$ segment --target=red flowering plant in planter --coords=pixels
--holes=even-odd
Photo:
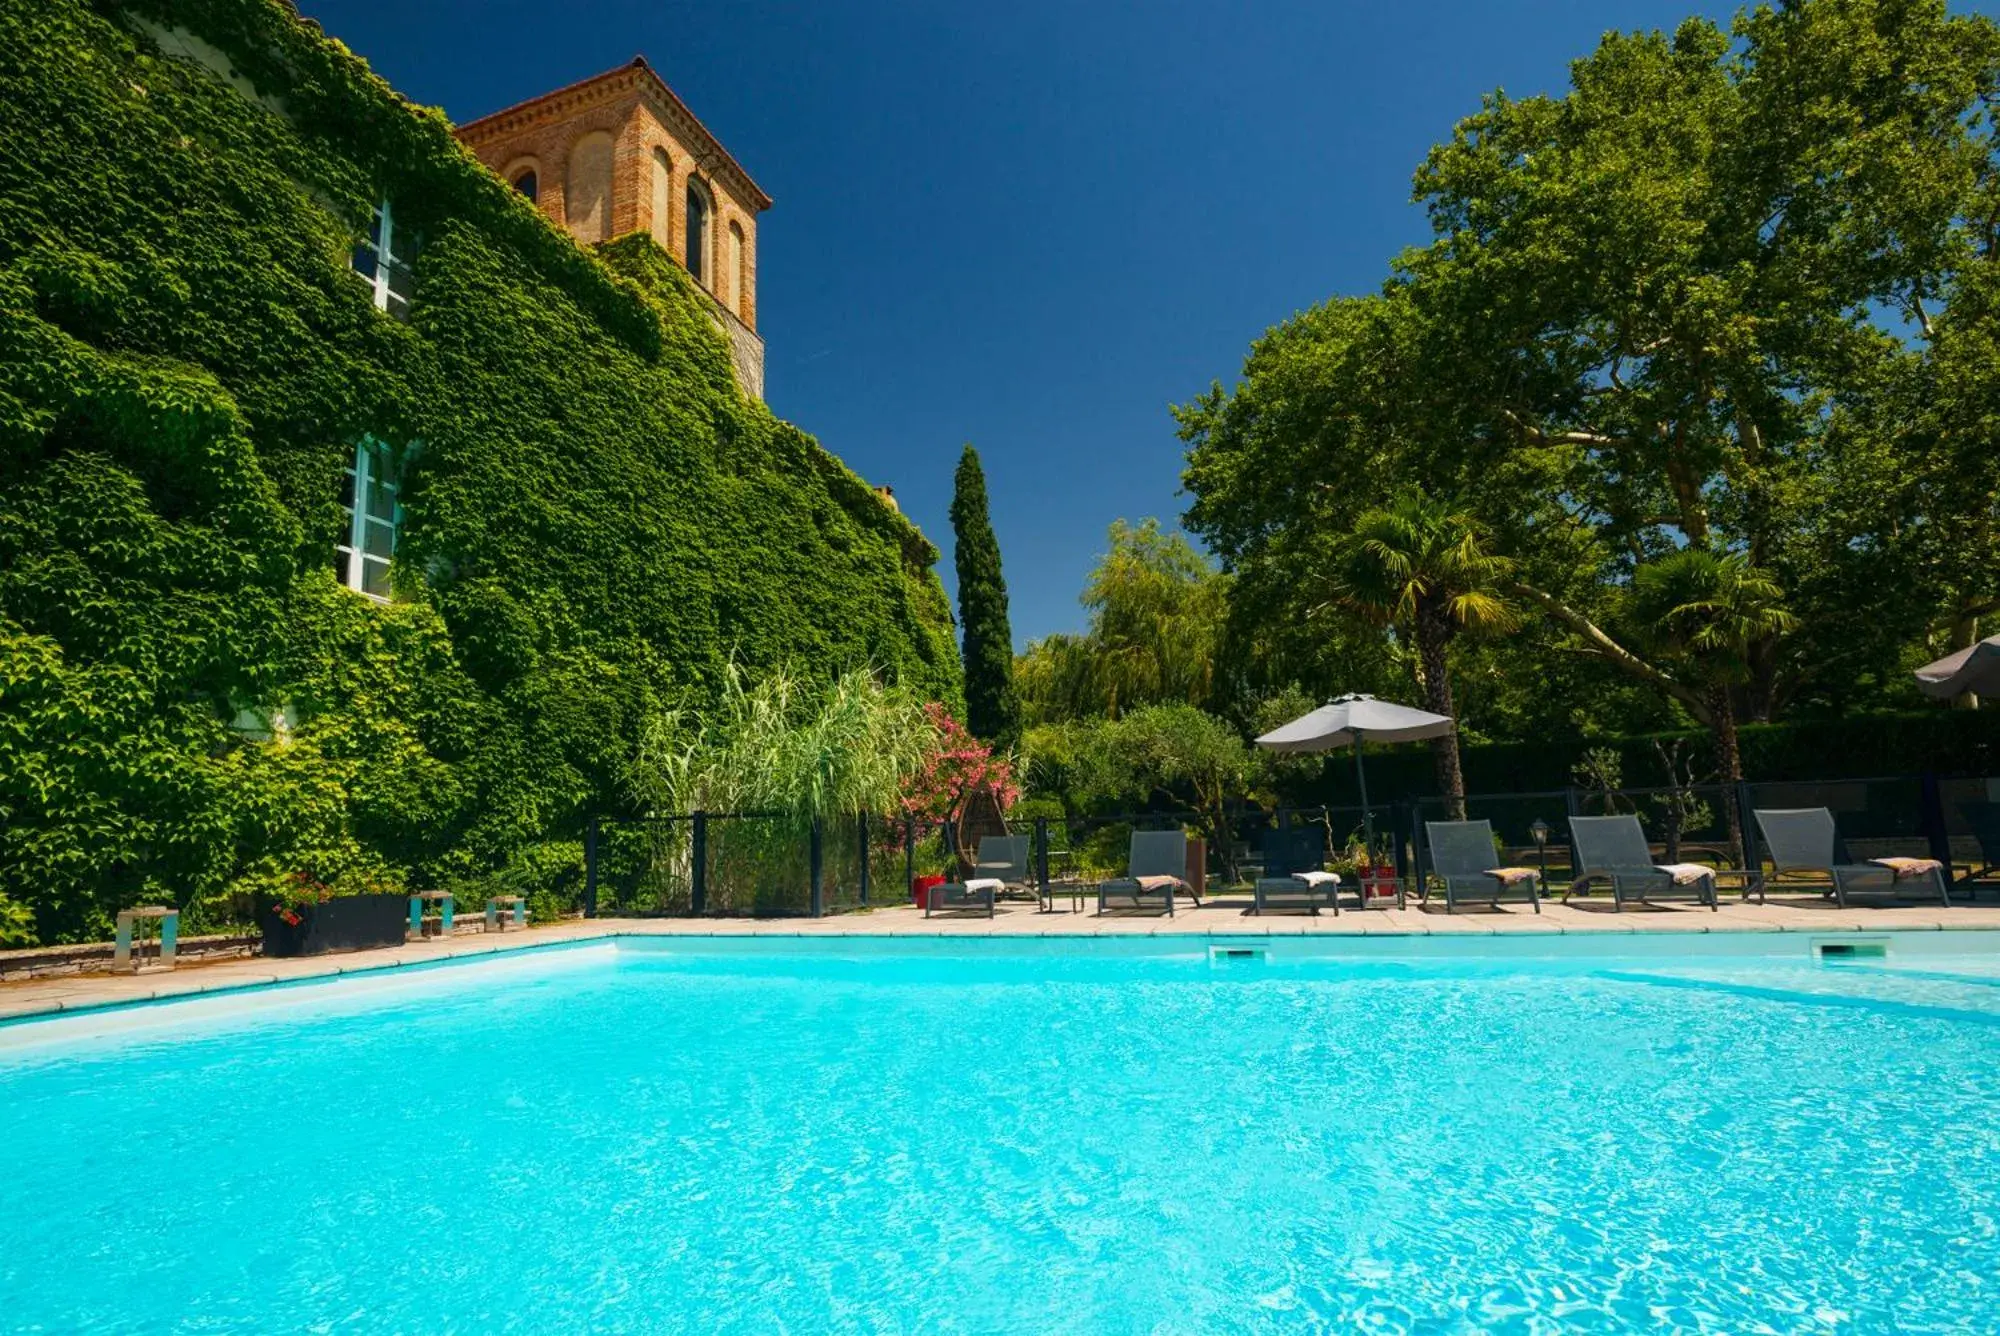
[[[280,881],[273,891],[274,913],[289,926],[298,927],[303,920],[301,909],[324,903],[333,897],[334,889],[306,870],[296,870]]]
[[[275,915],[289,926],[296,927],[303,922],[305,911],[339,897],[375,893],[400,893],[402,888],[396,882],[366,870],[348,869],[329,881],[308,870],[298,869],[272,878],[263,888],[271,898]]]
[[[917,767],[904,777],[901,786],[900,817],[953,832],[947,835],[947,848],[955,848],[955,829],[968,804],[981,794],[990,794],[1003,812],[1017,801],[1021,790],[1014,777],[1012,756],[995,754],[992,748],[973,737],[942,705],[932,701],[924,708],[935,737]]]

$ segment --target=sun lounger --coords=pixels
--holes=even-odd
[[[1267,910],[1302,909],[1316,917],[1321,907],[1331,907],[1337,916],[1339,909],[1340,877],[1324,869],[1325,833],[1314,826],[1271,832],[1266,836],[1263,874],[1253,882],[1254,913],[1261,915]]]
[[[987,836],[980,839],[978,859],[973,869],[976,875],[957,882],[945,882],[933,888],[927,897],[925,913],[982,910],[990,917],[994,916],[996,901],[1010,892],[1039,900],[1039,892],[1032,886],[1028,869],[1032,839],[1029,835],[1015,836]]]
[[[1503,898],[1525,899],[1539,915],[1541,887],[1538,873],[1533,869],[1499,865],[1492,826],[1488,820],[1425,822],[1431,858],[1431,872],[1444,884],[1447,912],[1454,912],[1460,898],[1482,901],[1497,907]]]
[[[1967,897],[1976,901],[1978,888],[2000,872],[2000,803],[1989,801],[1969,801],[1959,804],[1959,810],[1978,846],[1981,866],[1968,870],[1967,874],[1953,883],[1955,889],[1963,890]]]
[[[979,855],[974,871],[978,879],[997,881],[996,896],[1012,895],[1034,899],[1039,898],[1030,869],[1033,837],[1029,835],[983,836],[979,843]]]
[[[1942,863],[1931,858],[1883,858],[1856,862],[1846,857],[1830,808],[1757,810],[1754,814],[1775,874],[1815,874],[1831,880],[1830,894],[1843,909],[1851,894],[1882,895],[1899,898],[1907,894],[1935,896],[1947,908],[1951,902]]]
[[[929,918],[935,913],[971,910],[982,910],[989,918],[994,916],[996,895],[1001,884],[997,879],[977,878],[960,882],[944,882],[930,888],[925,901],[925,917]]]
[[[1187,846],[1185,832],[1178,830],[1165,831],[1136,831],[1131,834],[1127,876],[1099,883],[1097,913],[1102,914],[1110,907],[1142,909],[1152,906],[1163,908],[1170,917],[1174,912],[1174,898],[1177,893],[1185,893],[1198,904],[1200,900],[1186,880]]]
[[[1609,882],[1616,910],[1622,911],[1624,901],[1629,897],[1645,903],[1670,898],[1692,899],[1714,910],[1718,908],[1715,869],[1696,863],[1655,864],[1638,817],[1627,814],[1595,817],[1570,816],[1576,872],[1564,901],[1596,880]]]

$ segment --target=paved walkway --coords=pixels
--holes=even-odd
[[[92,975],[0,983],[0,1020],[399,967],[565,942],[625,935],[714,937],[999,936],[1077,937],[1142,934],[1253,935],[1455,935],[1674,932],[1856,932],[2000,929],[2000,905],[1857,907],[1839,911],[1817,896],[1744,903],[1726,897],[1718,911],[1681,904],[1614,912],[1608,901],[1547,904],[1538,916],[1523,905],[1448,914],[1439,909],[1344,911],[1337,915],[1249,914],[1247,899],[1216,898],[1196,909],[1182,902],[1176,915],[1096,915],[1088,911],[1041,913],[1031,904],[1004,904],[996,917],[926,917],[908,905],[818,919],[583,919],[500,934],[472,933],[385,949],[290,959],[235,959],[134,976]]]

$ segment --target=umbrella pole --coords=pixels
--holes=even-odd
[[[1369,859],[1372,864],[1374,854],[1374,834],[1372,822],[1372,811],[1370,807],[1362,755],[1362,741],[1358,733],[1354,739],[1353,745],[1356,771],[1361,803],[1363,810],[1364,834]]]

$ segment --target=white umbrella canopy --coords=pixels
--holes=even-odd
[[[1947,699],[1969,692],[1979,695],[2000,694],[2000,636],[1993,636],[1917,669],[1915,675],[1920,691],[1933,698]]]
[[[1453,731],[1454,721],[1449,717],[1381,700],[1366,694],[1349,694],[1257,738],[1258,745],[1280,753],[1320,752],[1350,745],[1358,739],[1391,742],[1431,739]]]
[[[1255,739],[1258,745],[1275,752],[1296,754],[1326,751],[1353,745],[1365,835],[1369,850],[1374,849],[1374,832],[1360,743],[1365,740],[1393,742],[1434,738],[1451,732],[1456,725],[1450,717],[1377,699],[1367,694],[1347,694]]]

